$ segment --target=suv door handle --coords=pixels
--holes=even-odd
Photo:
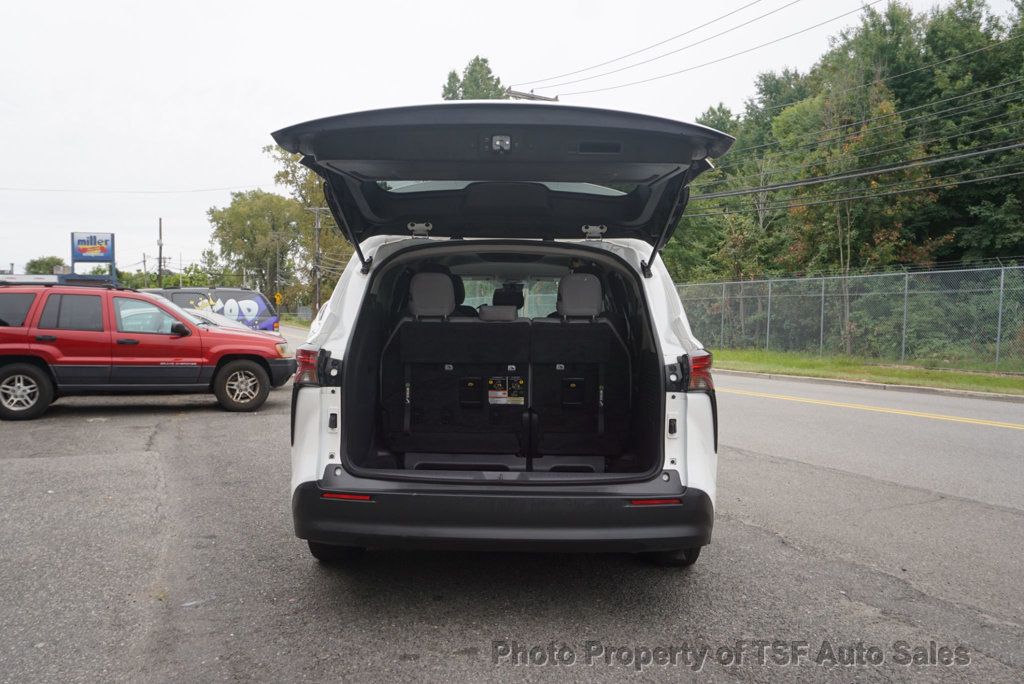
[[[36,341],[45,342],[49,342],[56,341],[57,337],[53,335],[36,335],[35,338]]]
[[[120,345],[135,345],[139,344],[139,340],[131,338],[119,338],[116,342]]]

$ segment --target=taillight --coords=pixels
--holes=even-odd
[[[644,499],[630,499],[630,506],[651,506],[674,505],[681,505],[681,499],[677,498],[648,498]]]
[[[328,499],[352,501],[361,501],[372,502],[373,500],[370,495],[362,494],[346,493],[329,491],[321,493],[321,498]]]
[[[713,390],[714,386],[711,373],[712,365],[712,354],[705,350],[697,350],[688,354],[689,369],[687,391]]]
[[[301,346],[295,352],[296,363],[297,367],[294,381],[296,385],[318,385],[319,381],[317,369],[319,356],[319,349]]]

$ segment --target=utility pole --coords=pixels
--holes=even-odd
[[[274,238],[276,249],[276,256],[274,276],[275,276],[275,294],[280,292],[280,236],[276,235],[275,220],[272,213],[270,216],[270,233]]]
[[[144,275],[144,287],[148,288],[148,281],[147,260],[146,253],[142,253],[143,258],[142,262]]]
[[[183,253],[179,252],[179,288],[183,288],[183,259],[182,254]]]
[[[162,233],[162,217],[158,219],[158,269],[157,280],[159,288],[163,288],[163,261],[162,250],[163,246]]]
[[[322,212],[327,211],[327,207],[315,207],[306,209],[314,213],[315,217],[315,248],[314,271],[315,292],[314,297],[315,306],[314,310],[314,314],[318,313],[321,303],[321,253],[320,244],[321,216]]]

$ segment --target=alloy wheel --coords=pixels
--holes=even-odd
[[[4,379],[0,384],[0,404],[12,411],[23,411],[31,408],[38,401],[40,388],[36,380],[25,374],[14,374]]]
[[[227,379],[225,385],[226,392],[229,398],[233,401],[242,404],[247,403],[256,398],[259,393],[260,387],[259,380],[253,372],[249,370],[238,370],[231,374]]]

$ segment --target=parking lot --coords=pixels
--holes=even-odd
[[[318,566],[291,530],[288,478],[289,389],[277,390],[257,414],[230,414],[218,409],[212,396],[63,398],[41,420],[0,425],[0,580],[7,593],[0,605],[0,680],[131,680],[150,681],[400,679],[611,679],[642,670],[648,678],[677,678],[694,669],[724,679],[770,681],[800,673],[805,679],[870,680],[925,675],[939,680],[1020,681],[1024,674],[1024,600],[1020,568],[1024,566],[1024,465],[1021,446],[1024,405],[1017,403],[719,375],[721,420],[718,509],[713,543],[690,571],[651,567],[627,556],[372,552],[348,568]],[[928,655],[960,646],[970,663],[902,665],[897,641]],[[757,641],[777,641],[810,654],[797,666],[758,661]],[[575,663],[514,664],[508,650],[568,648]],[[857,665],[817,663],[826,644],[837,655],[862,653]],[[675,665],[645,661],[658,647],[677,648]],[[882,663],[869,663],[871,646],[882,651]]]

